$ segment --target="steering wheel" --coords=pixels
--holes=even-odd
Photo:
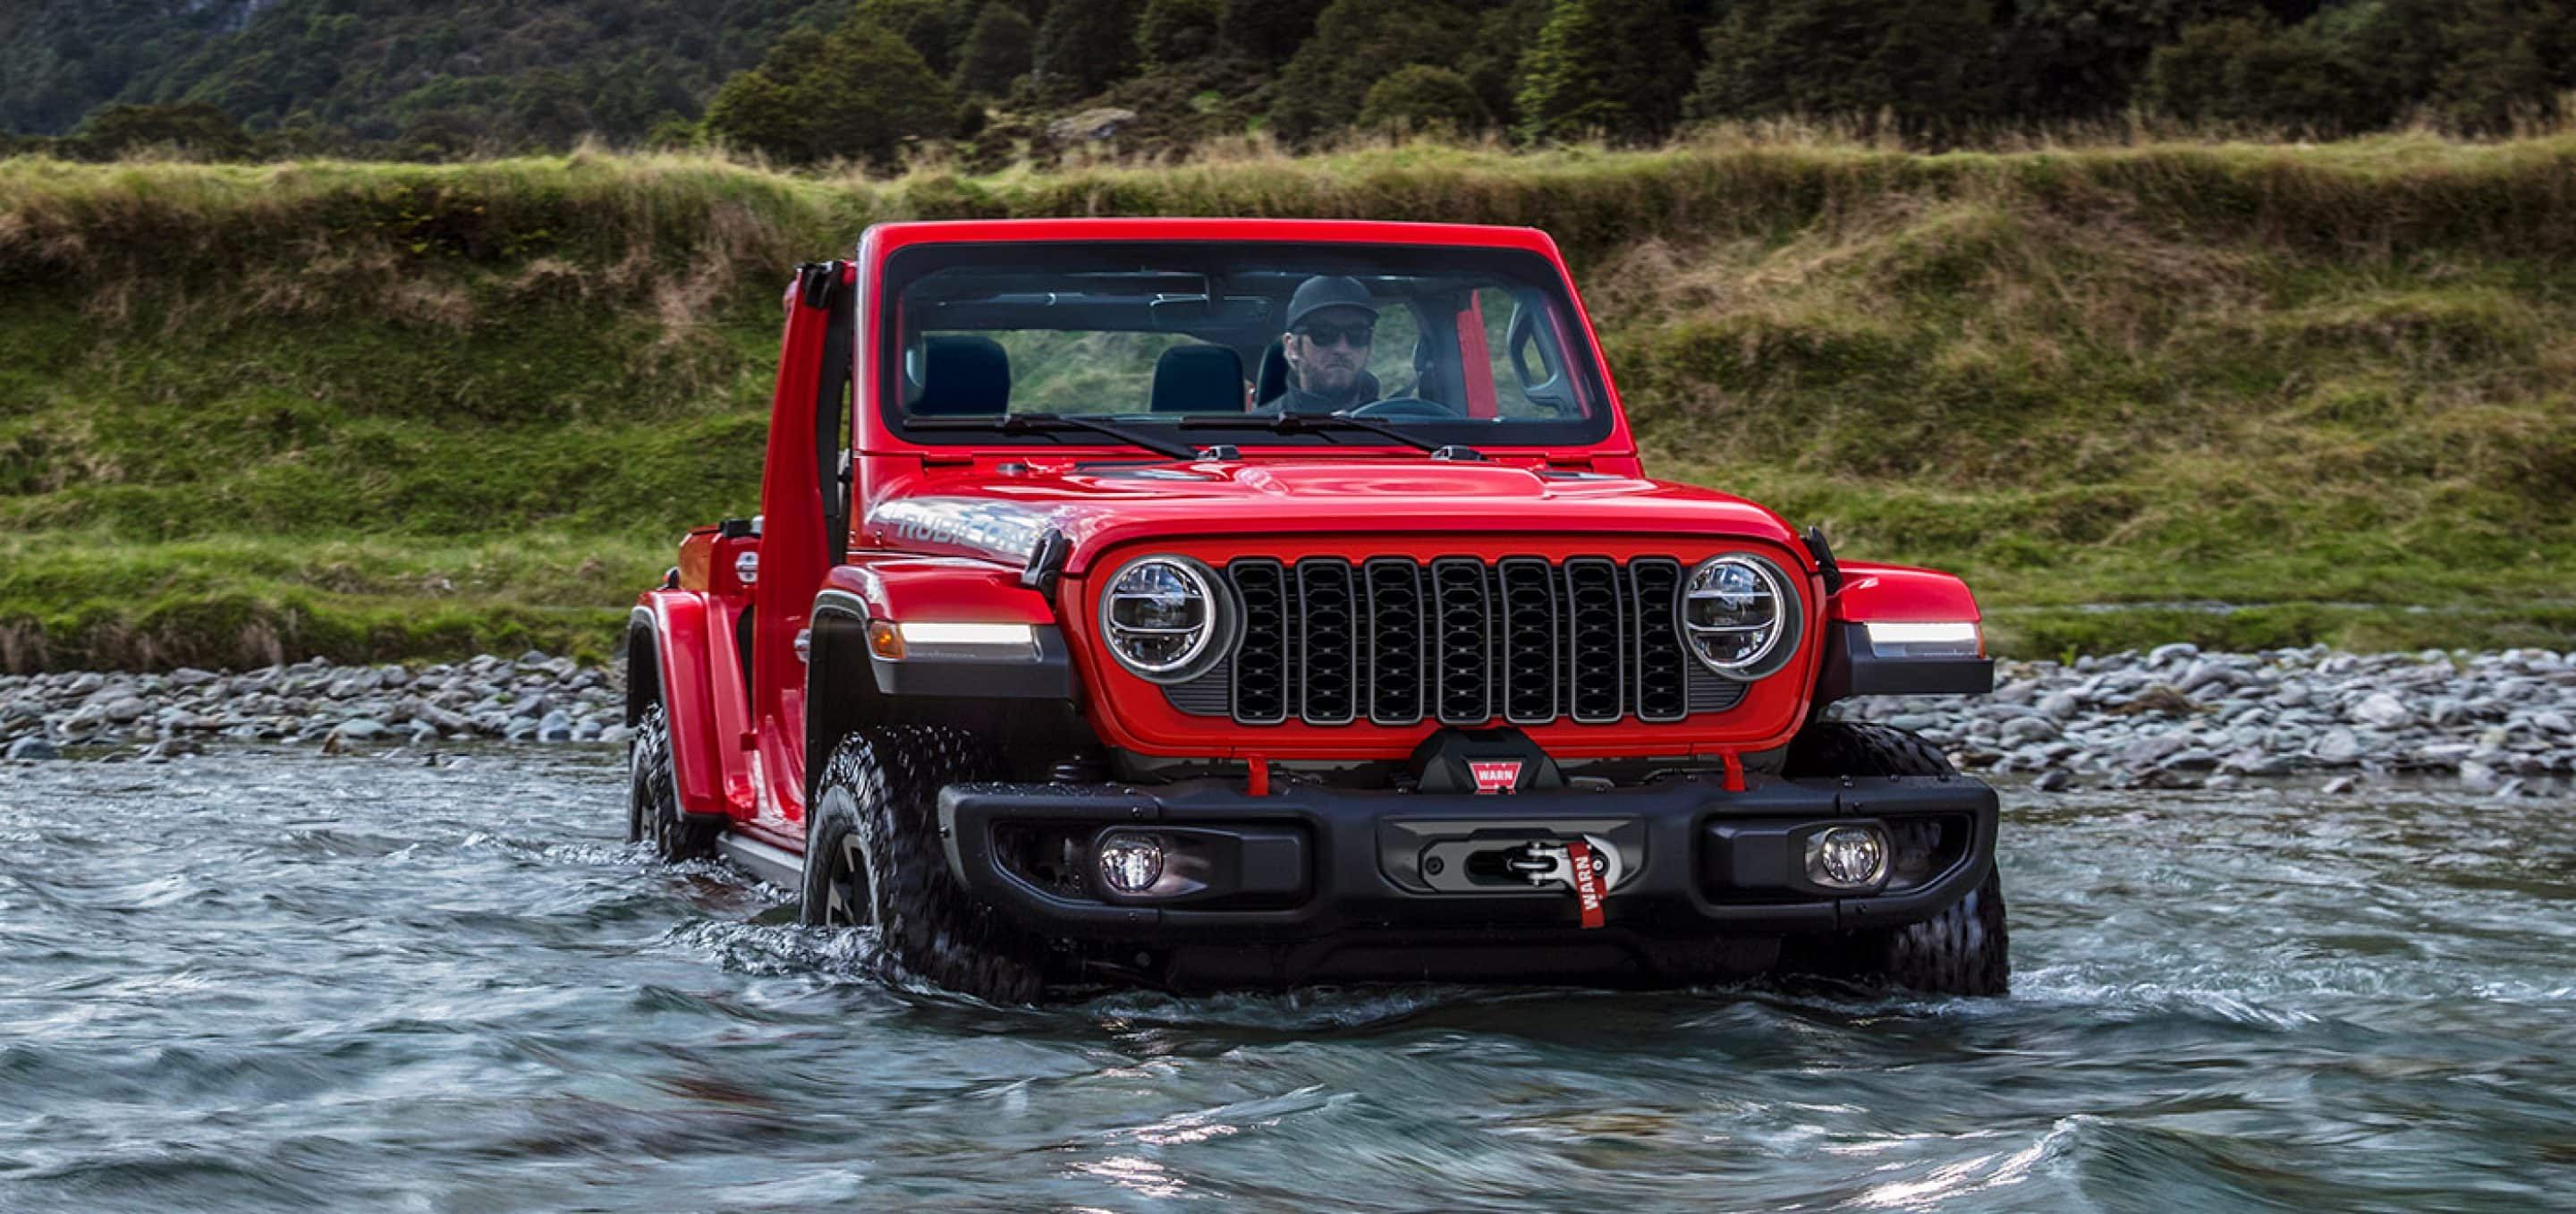
[[[1445,404],[1417,397],[1388,397],[1350,410],[1349,416],[1361,418],[1397,418],[1404,417],[1455,418],[1460,414]]]

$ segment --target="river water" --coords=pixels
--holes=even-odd
[[[473,751],[448,764],[237,751],[160,766],[83,762],[0,768],[0,1210],[631,1210],[885,1208],[1163,1209],[1218,1198],[1249,1208],[1689,1210],[2519,1210],[2576,1208],[2576,853],[2567,801],[2475,801],[2430,791],[2331,799],[2300,788],[2047,796],[2007,788],[2003,862],[2015,933],[2016,993],[1985,1002],[1753,987],[1659,994],[1413,986],[1187,999],[1134,993],[1044,1009],[995,1009],[885,981],[866,937],[757,923],[780,895],[719,865],[659,866],[622,841],[620,756],[588,748]]]

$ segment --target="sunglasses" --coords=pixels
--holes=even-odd
[[[1374,328],[1372,323],[1363,322],[1344,325],[1317,323],[1304,326],[1298,332],[1319,347],[1328,347],[1344,342],[1354,348],[1370,346],[1373,342]]]

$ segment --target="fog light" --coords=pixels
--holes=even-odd
[[[1810,879],[1823,886],[1846,889],[1868,888],[1879,884],[1887,876],[1889,851],[1884,833],[1875,827],[1835,826],[1811,836],[1807,848],[1807,868]]]
[[[1159,842],[1149,837],[1133,835],[1114,835],[1103,839],[1098,849],[1098,868],[1102,880],[1111,889],[1123,894],[1140,894],[1152,888],[1160,879],[1164,864],[1164,852]]]

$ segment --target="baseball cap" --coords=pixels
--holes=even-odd
[[[1366,287],[1353,277],[1320,275],[1306,280],[1294,291],[1289,305],[1286,328],[1293,331],[1313,312],[1332,307],[1348,307],[1366,311],[1373,319],[1379,313]]]

